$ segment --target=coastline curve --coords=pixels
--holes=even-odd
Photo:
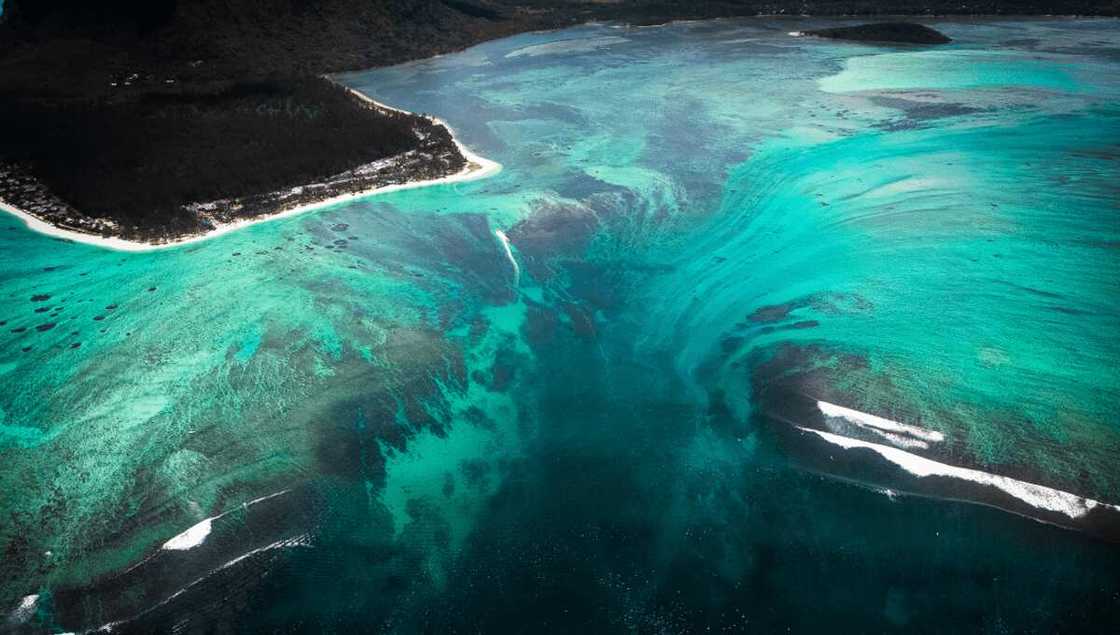
[[[427,117],[433,122],[447,129],[457,149],[466,161],[466,165],[459,172],[434,179],[420,180],[382,186],[332,197],[253,218],[221,224],[209,231],[165,242],[155,243],[136,241],[115,237],[106,237],[58,227],[28,212],[0,199],[0,210],[12,215],[21,220],[29,230],[57,239],[90,245],[119,252],[146,252],[173,248],[215,238],[252,225],[290,217],[342,203],[402,190],[477,180],[491,176],[501,171],[501,164],[474,153],[455,137],[454,129],[439,117]],[[357,98],[378,108],[406,114],[415,114],[380,102],[353,88],[339,84]],[[336,84],[330,77],[325,77]]]

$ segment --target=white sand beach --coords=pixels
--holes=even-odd
[[[455,136],[454,130],[440,119],[432,117],[432,121],[447,128],[460,152],[467,161],[462,171],[436,179],[422,180],[384,186],[341,195],[286,209],[281,209],[273,214],[222,224],[207,232],[161,243],[150,243],[96,235],[57,227],[0,199],[0,209],[21,219],[29,229],[49,236],[117,251],[142,252],[171,248],[198,242],[220,236],[251,225],[289,217],[353,200],[406,189],[461,182],[484,178],[500,172],[502,166],[498,163],[475,154],[461,143]],[[382,109],[410,114],[406,111],[383,104],[356,90],[346,87],[355,96]]]

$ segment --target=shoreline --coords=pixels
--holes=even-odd
[[[252,225],[294,216],[315,210],[354,200],[397,191],[422,187],[471,181],[491,176],[501,171],[501,164],[476,154],[469,149],[456,138],[453,128],[440,118],[427,117],[433,122],[447,129],[457,149],[466,161],[465,167],[459,172],[434,179],[412,181],[382,186],[366,190],[344,194],[287,209],[280,209],[274,213],[220,225],[207,232],[161,243],[140,242],[114,237],[105,237],[56,226],[0,199],[0,209],[24,222],[27,229],[55,239],[90,245],[114,251],[139,253],[173,248],[218,237]],[[359,99],[378,108],[411,115],[415,114],[380,102],[357,90],[338,83],[328,75],[324,78],[344,88]]]
[[[254,218],[222,224],[207,232],[160,243],[143,242],[114,237],[106,237],[56,226],[0,198],[0,210],[21,219],[29,230],[60,240],[81,243],[121,252],[143,252],[176,247],[216,237],[255,224],[292,216],[348,201],[406,189],[481,179],[492,175],[503,169],[500,164],[472,152],[455,137],[454,129],[439,117],[427,116],[429,120],[447,129],[456,147],[468,164],[460,172],[435,179],[412,181],[344,194]],[[599,25],[614,28],[660,28],[674,24],[736,20],[770,19],[799,20],[807,19],[880,21],[884,19],[903,18],[951,22],[985,20],[1107,20],[1120,21],[1120,16],[1104,14],[1033,14],[1029,13],[997,14],[936,13],[924,14],[902,13],[849,14],[845,13],[807,14],[802,13],[737,15],[710,17],[676,18],[645,24],[623,19],[593,19],[581,22],[529,30],[482,40],[465,46],[430,56],[401,62],[397,65],[412,64],[462,52],[491,40],[526,34],[546,33],[592,25]],[[335,76],[367,70],[377,66],[334,71],[321,77],[343,88],[361,100],[382,109],[412,115],[416,114],[378,101],[359,91],[335,80]],[[803,37],[811,34],[795,31],[787,34],[794,37]]]

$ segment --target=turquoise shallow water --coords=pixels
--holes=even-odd
[[[911,478],[865,454],[811,445],[788,424],[814,424],[804,403],[819,399],[937,431],[947,439],[935,459],[1120,504],[1119,227],[1120,40],[1115,21],[946,22],[954,43],[941,49],[893,49],[789,37],[809,22],[760,20],[691,23],[644,29],[592,26],[494,41],[458,54],[339,78],[381,101],[445,118],[467,145],[505,167],[487,180],[393,193],[261,225],[182,248],[128,255],[51,240],[0,217],[0,513],[0,608],[39,596],[9,619],[44,630],[206,628],[421,631],[625,631],[770,630],[1055,632],[1120,626],[1120,557],[1108,531],[1062,529],[986,505],[975,493]],[[190,550],[160,549],[166,540],[219,514]]]

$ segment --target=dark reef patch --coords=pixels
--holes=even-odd
[[[771,305],[760,307],[750,314],[748,317],[749,322],[761,323],[776,322],[786,319],[791,311],[805,304],[804,303],[792,302],[788,302],[777,305]]]

